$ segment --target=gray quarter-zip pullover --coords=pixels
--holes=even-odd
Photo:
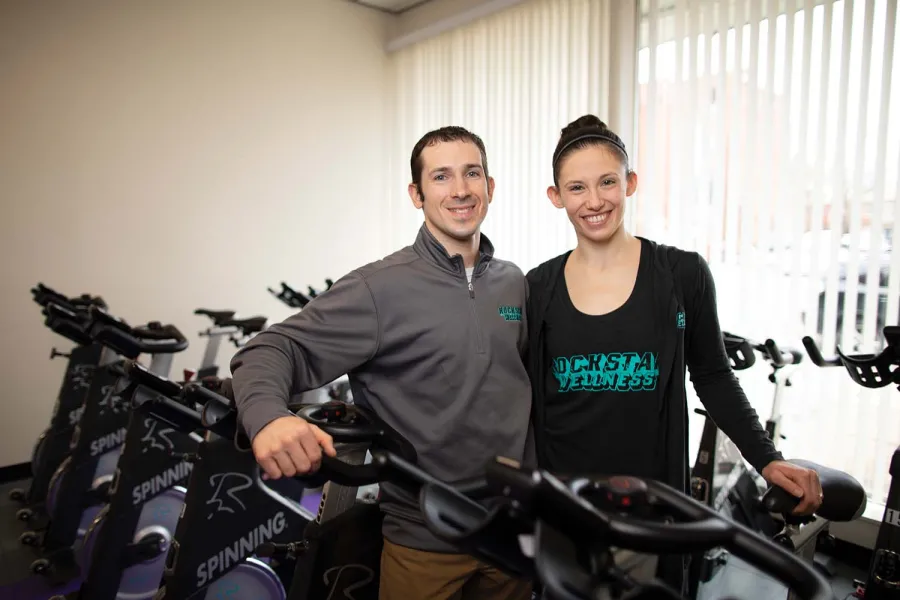
[[[525,460],[531,408],[531,389],[522,356],[527,342],[525,277],[517,265],[493,258],[493,246],[484,234],[472,278],[468,282],[461,255],[451,256],[423,224],[414,244],[347,274],[297,314],[255,336],[232,360],[233,383],[240,422],[251,439],[272,420],[289,414],[287,401],[291,396],[321,386],[347,373],[355,402],[370,409],[412,443],[418,454],[418,465],[437,478],[451,482],[481,475],[485,464],[497,456]],[[383,483],[381,506],[385,513],[384,534],[392,542],[417,549],[448,552],[456,551],[424,528],[416,500]]]

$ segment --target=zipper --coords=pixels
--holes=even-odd
[[[473,282],[468,282],[468,286],[471,308],[474,321],[476,337],[476,351],[480,354],[484,353],[482,334],[477,312],[477,305],[475,299],[475,294]],[[473,273],[473,279],[474,277],[474,271]]]

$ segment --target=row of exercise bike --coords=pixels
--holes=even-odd
[[[707,418],[689,497],[657,482],[625,477],[565,479],[497,457],[478,481],[441,483],[416,467],[416,452],[409,442],[348,396],[346,387],[335,386],[325,402],[303,402],[292,409],[332,435],[340,453],[312,476],[263,481],[247,440],[238,426],[229,379],[218,377],[214,353],[225,335],[237,345],[265,328],[265,318],[236,320],[232,311],[196,311],[214,320],[197,380],[174,381],[168,377],[173,355],[189,345],[177,327],[152,322],[136,328],[112,316],[102,299],[83,295],[70,298],[39,284],[32,292],[50,329],[75,343],[51,423],[34,450],[31,486],[12,495],[26,505],[18,514],[33,527],[20,538],[38,554],[31,568],[58,586],[79,579],[78,590],[52,600],[173,599],[291,600],[337,598],[376,599],[382,537],[377,494],[367,493],[383,481],[402,486],[419,498],[423,519],[437,536],[505,571],[539,581],[543,599],[683,598],[653,578],[657,554],[692,554],[692,595],[726,553],[738,556],[788,587],[792,598],[835,599],[826,575],[814,566],[809,553],[831,522],[858,519],[867,504],[863,487],[847,474],[806,461],[801,463],[818,471],[826,499],[815,517],[800,519],[790,515],[797,501],[778,487],[767,488],[754,474],[740,472],[744,487],[716,480],[716,426]],[[857,383],[871,388],[900,383],[900,329],[885,329],[888,346],[879,356],[822,358],[811,339],[803,342],[814,364],[844,366]],[[864,594],[870,599],[900,599],[897,573],[896,492],[893,483]],[[772,366],[778,404],[781,367],[800,360],[801,353],[725,334],[734,369],[750,368],[760,352]],[[311,298],[283,284],[278,299],[301,310]],[[777,437],[777,409],[766,424]]]

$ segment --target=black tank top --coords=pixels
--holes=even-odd
[[[656,464],[660,429],[658,356],[661,336],[655,331],[650,262],[650,249],[646,241],[642,240],[641,254],[636,282],[631,295],[621,307],[605,315],[587,315],[577,310],[570,299],[562,268],[546,317],[546,353],[544,360],[549,374],[546,378],[545,433],[547,467],[557,473],[604,475],[628,475],[657,478],[664,472],[664,465]]]

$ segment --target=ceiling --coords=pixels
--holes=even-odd
[[[400,14],[405,11],[426,3],[431,0],[348,0],[348,1],[384,12],[392,14]]]

